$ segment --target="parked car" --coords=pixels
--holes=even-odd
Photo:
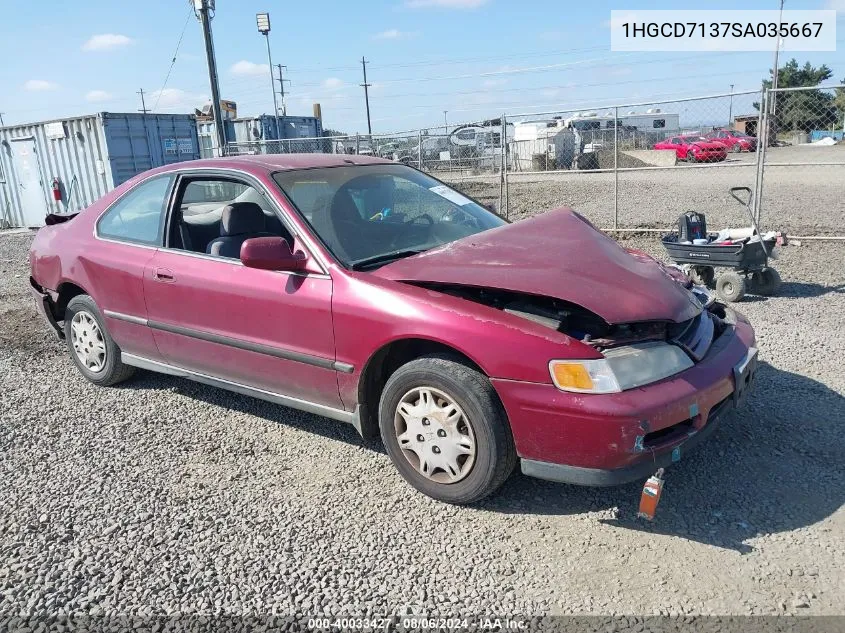
[[[409,484],[438,500],[471,503],[497,490],[518,464],[525,475],[598,487],[641,479],[676,461],[715,430],[723,415],[742,401],[756,370],[755,334],[747,321],[732,309],[690,289],[689,278],[642,253],[625,249],[574,211],[563,208],[512,224],[424,172],[379,158],[346,155],[290,154],[211,159],[177,163],[138,175],[78,214],[48,217],[49,225],[37,232],[30,253],[32,291],[40,311],[66,346],[81,375],[98,386],[116,385],[139,368],[179,376],[352,424],[365,438],[380,434],[390,458]]]
[[[719,142],[726,146],[729,151],[737,153],[742,151],[751,152],[756,151],[757,145],[757,138],[742,134],[734,130],[720,129],[707,134],[706,138]]]
[[[718,162],[726,160],[727,151],[725,145],[717,141],[711,140],[699,135],[677,135],[669,138],[654,145],[654,149],[671,149],[676,151],[677,159],[681,161],[702,162]]]

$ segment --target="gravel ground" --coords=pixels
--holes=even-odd
[[[748,213],[727,193],[730,187],[741,186],[755,187],[755,154],[729,154],[726,163],[693,167],[687,166],[659,170],[619,172],[619,227],[658,228],[672,226],[680,214],[689,210],[705,212],[709,227],[748,226]],[[764,230],[784,230],[794,235],[843,234],[845,218],[841,201],[845,195],[845,181],[842,177],[843,166],[768,166],[765,173],[761,225]],[[510,218],[518,218],[556,207],[567,206],[578,210],[598,226],[610,227],[613,219],[614,173],[569,172],[565,173],[530,175],[509,174]],[[773,163],[798,162],[828,163],[845,161],[845,144],[829,147],[770,148],[767,160]],[[435,174],[441,179],[455,183],[460,189],[486,203],[499,203],[499,176],[459,178],[446,172]]]
[[[784,248],[778,266],[785,280],[781,298],[751,298],[740,306],[757,328],[762,360],[758,386],[745,409],[730,415],[713,439],[671,469],[656,523],[635,520],[639,485],[607,489],[576,488],[513,476],[497,496],[473,508],[442,505],[412,491],[395,472],[379,444],[365,445],[350,426],[173,378],[143,372],[122,386],[98,389],[85,381],[37,316],[27,292],[29,235],[0,236],[0,372],[2,379],[0,441],[0,623],[13,614],[60,613],[134,613],[316,614],[390,613],[404,604],[422,605],[429,613],[620,614],[843,614],[842,589],[845,584],[845,442],[841,428],[845,415],[845,337],[845,245],[816,243]],[[655,239],[631,238],[625,244],[659,254]]]

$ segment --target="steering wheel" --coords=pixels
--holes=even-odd
[[[416,216],[412,219],[405,223],[408,224],[415,224],[419,220],[425,220],[428,222],[428,226],[433,226],[435,223],[434,219],[427,213],[423,213],[422,215]]]
[[[478,220],[464,211],[458,208],[451,208],[444,212],[441,218],[441,222],[449,222],[475,228],[478,228]],[[463,216],[461,220],[456,219],[458,216],[457,211],[460,211],[460,215]]]
[[[427,223],[422,226],[433,227],[435,223],[434,219],[428,214],[424,213],[416,217],[401,224],[397,224],[397,226],[409,226],[417,224],[421,219]],[[402,248],[403,246],[402,242],[407,240],[409,236],[404,231],[395,235],[389,244],[389,248],[393,249]]]

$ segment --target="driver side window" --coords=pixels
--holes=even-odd
[[[230,259],[239,259],[241,247],[244,241],[255,237],[276,236],[283,237],[293,249],[293,238],[275,211],[273,205],[256,188],[242,181],[230,178],[199,177],[183,180],[180,185],[168,232],[168,244],[170,248]]]

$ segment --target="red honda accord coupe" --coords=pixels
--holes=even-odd
[[[49,225],[38,232],[31,249],[31,286],[41,312],[66,344],[81,374],[96,385],[114,385],[140,368],[183,377],[350,423],[365,437],[379,434],[396,468],[411,485],[434,498],[459,504],[476,501],[496,490],[518,464],[525,475],[599,487],[644,478],[675,461],[714,431],[721,416],[742,400],[757,368],[754,331],[742,315],[689,288],[689,281],[641,253],[624,249],[572,210],[560,209],[512,224],[452,188],[415,169],[378,158],[304,154],[211,159],[171,165],[138,175],[75,216],[49,217]]]

